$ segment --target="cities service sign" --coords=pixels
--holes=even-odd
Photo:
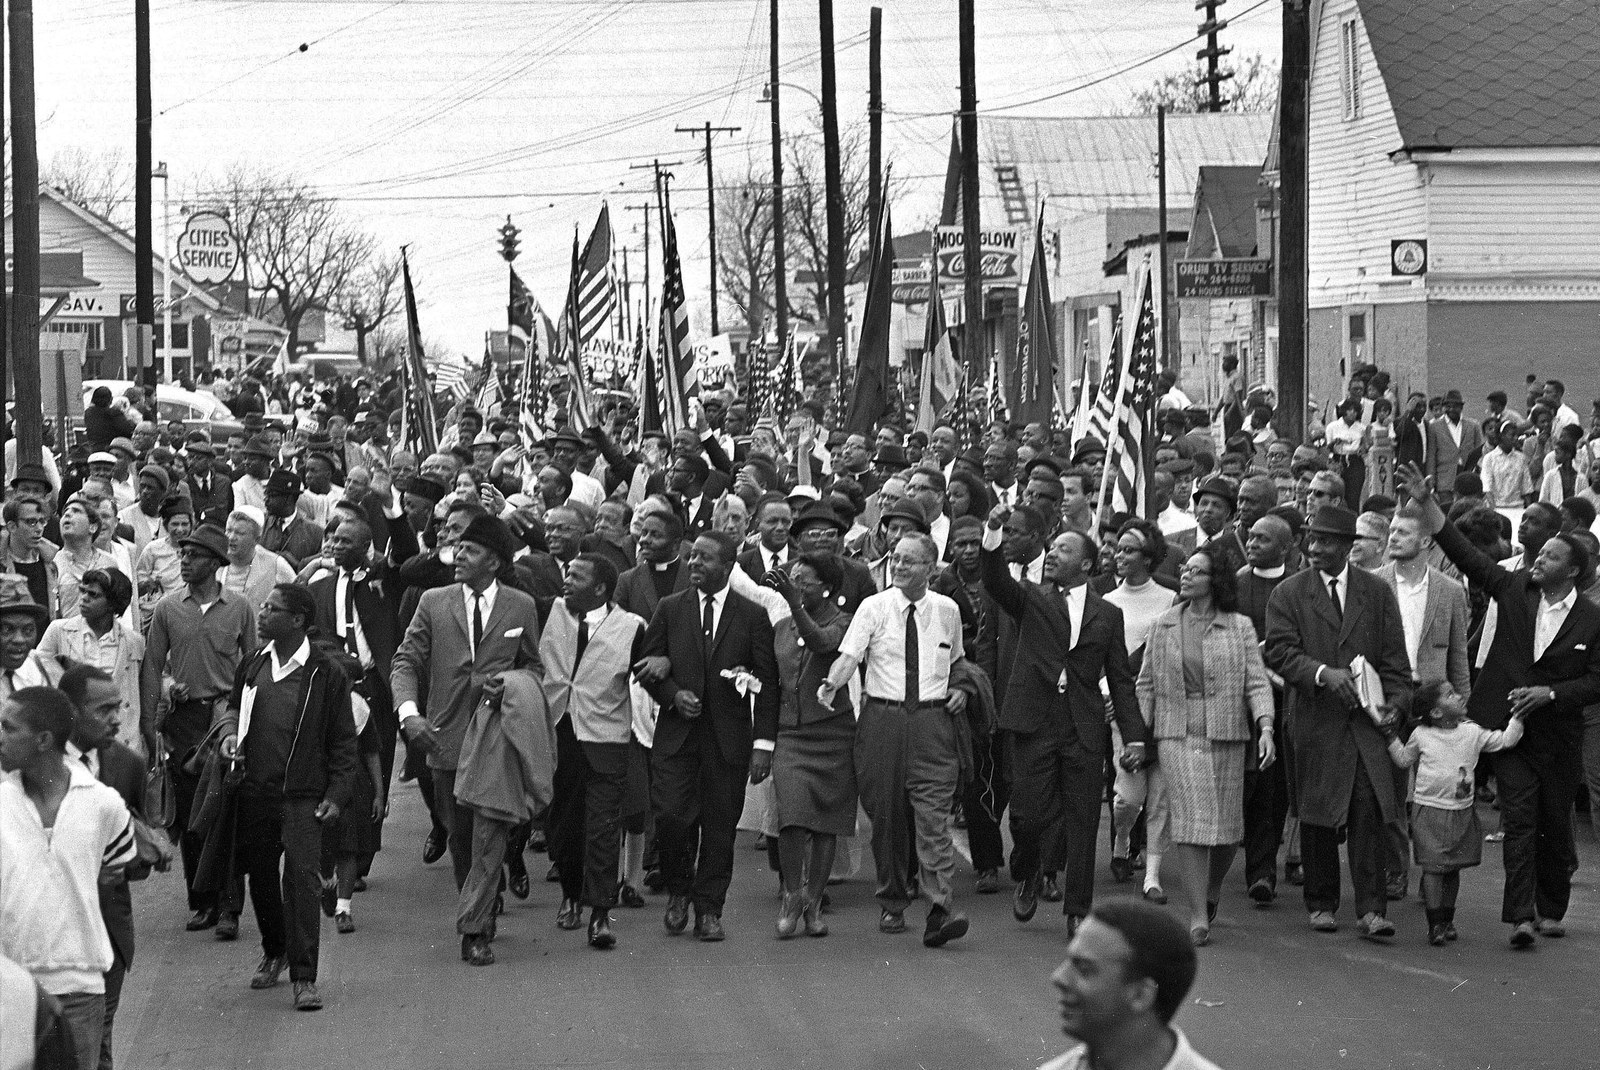
[[[219,213],[204,211],[194,213],[189,216],[177,241],[177,261],[184,273],[196,282],[208,285],[220,284],[231,278],[238,267],[240,248],[226,218]]]

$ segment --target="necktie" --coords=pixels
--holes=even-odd
[[[589,634],[587,616],[580,618],[578,622],[576,650],[574,661],[574,668],[580,662],[589,641]]]
[[[1338,580],[1336,576],[1328,581],[1329,594],[1335,609],[1336,616],[1342,621],[1342,603],[1338,591]]]
[[[907,707],[914,707],[920,703],[920,646],[916,615],[916,606],[913,602],[907,609],[905,628],[904,656],[905,668],[905,703]]]
[[[707,648],[711,645],[714,635],[714,597],[709,594],[705,596],[703,615],[703,638]]]
[[[472,624],[472,643],[474,657],[482,641],[484,624],[482,613],[482,593],[475,593]]]

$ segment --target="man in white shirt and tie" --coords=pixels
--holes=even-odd
[[[789,562],[793,554],[790,542],[790,534],[793,521],[793,511],[786,498],[777,493],[768,493],[757,502],[754,518],[756,530],[760,537],[757,545],[740,553],[738,563],[752,580],[759,583],[766,573]]]
[[[1015,443],[1008,439],[991,443],[984,452],[983,463],[984,477],[998,504],[1010,507],[1017,505],[1020,491],[1016,476],[1017,457],[1018,451]]]

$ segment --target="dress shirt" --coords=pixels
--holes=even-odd
[[[280,683],[297,669],[307,664],[310,654],[310,646],[309,639],[303,639],[301,644],[287,660],[280,662],[276,645],[269,643],[269,666],[274,683]]]
[[[1275,579],[1283,577],[1287,571],[1284,565],[1268,568],[1252,567],[1251,571],[1255,576],[1266,579]]]
[[[905,626],[907,609],[912,603],[898,587],[868,597],[861,603],[840,646],[840,653],[866,665],[865,695],[895,703],[905,700]],[[963,655],[961,618],[954,600],[930,590],[917,603],[919,671],[918,694],[922,702],[941,701],[948,695],[950,666]]]
[[[703,623],[706,597],[710,598],[712,602],[712,637],[715,637],[726,602],[729,586],[725,584],[720,590],[709,594],[696,589],[696,618]]]
[[[165,598],[154,611],[145,656],[174,680],[187,686],[191,700],[208,700],[230,692],[234,675],[243,655],[256,648],[255,615],[242,596],[233,591],[220,591],[216,600],[203,606],[196,599],[191,589],[185,589],[181,595]]]
[[[1545,654],[1574,605],[1576,600],[1576,589],[1570,591],[1561,599],[1553,602],[1541,594],[1536,620],[1533,655],[1535,663]]]
[[[1491,505],[1498,508],[1521,508],[1524,503],[1524,496],[1533,492],[1534,487],[1525,456],[1515,451],[1510,452],[1497,448],[1484,455],[1479,465],[1486,497]]]
[[[346,606],[355,607],[348,590],[352,584],[366,578],[366,569],[354,571],[340,568],[336,579],[335,602],[336,631],[342,640],[349,631],[353,631],[356,643],[356,652],[363,669],[371,669],[374,664],[374,659],[363,628],[358,610],[346,620]],[[470,604],[468,610],[470,622]]]
[[[470,586],[462,583],[463,601],[465,610],[466,630],[470,651],[475,661],[476,655],[476,643],[472,633],[472,626],[475,596],[481,598],[481,620],[484,628],[487,629],[498,591],[498,581],[492,581],[479,597]]]
[[[66,754],[69,761],[81,764],[89,770],[98,780],[100,767],[100,760],[98,751],[93,749],[85,751],[69,740],[65,747]]]
[[[1413,679],[1417,679],[1420,644],[1428,622],[1426,614],[1429,588],[1429,572],[1424,568],[1420,581],[1415,583],[1408,581],[1397,569],[1395,575],[1397,600],[1400,608],[1407,651],[1410,662]]]
[[[1009,565],[1013,578],[1020,580],[1026,579],[1030,583],[1039,584],[1043,582],[1042,572],[1045,555],[1043,551],[1027,564],[1013,563]]]
[[[136,628],[131,628],[118,617],[103,636],[97,636],[82,615],[50,621],[36,649],[47,660],[62,657],[97,668],[109,674],[123,701],[116,739],[138,752],[143,753],[144,745],[140,731],[140,669],[145,653],[145,641]]]
[[[1088,587],[1087,583],[1079,583],[1063,592],[1070,613],[1071,623],[1071,630],[1069,649],[1076,648],[1080,638],[1086,606]]]
[[[1013,508],[1016,504],[1018,487],[1015,481],[1009,486],[1003,487],[996,483],[989,483],[990,491],[995,496],[997,504]]]
[[[1350,456],[1360,452],[1367,426],[1358,421],[1352,425],[1342,418],[1333,421],[1326,426],[1325,435],[1330,452],[1339,456]]]
[[[1341,572],[1335,576],[1326,573],[1319,570],[1318,577],[1324,588],[1336,602],[1339,611],[1342,616],[1348,601],[1350,568],[1348,562]],[[1330,585],[1333,581],[1337,581],[1336,595]]]
[[[944,559],[950,531],[950,520],[948,516],[941,514],[930,523],[930,534],[936,544],[939,561]]]
[[[788,547],[786,546],[777,551],[771,551],[763,544],[758,544],[759,553],[763,563],[762,574],[777,568],[788,562],[790,552]]]

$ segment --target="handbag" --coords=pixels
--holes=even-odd
[[[152,824],[165,828],[171,826],[176,818],[176,801],[172,778],[165,749],[158,742],[154,762],[146,775],[143,812]]]

